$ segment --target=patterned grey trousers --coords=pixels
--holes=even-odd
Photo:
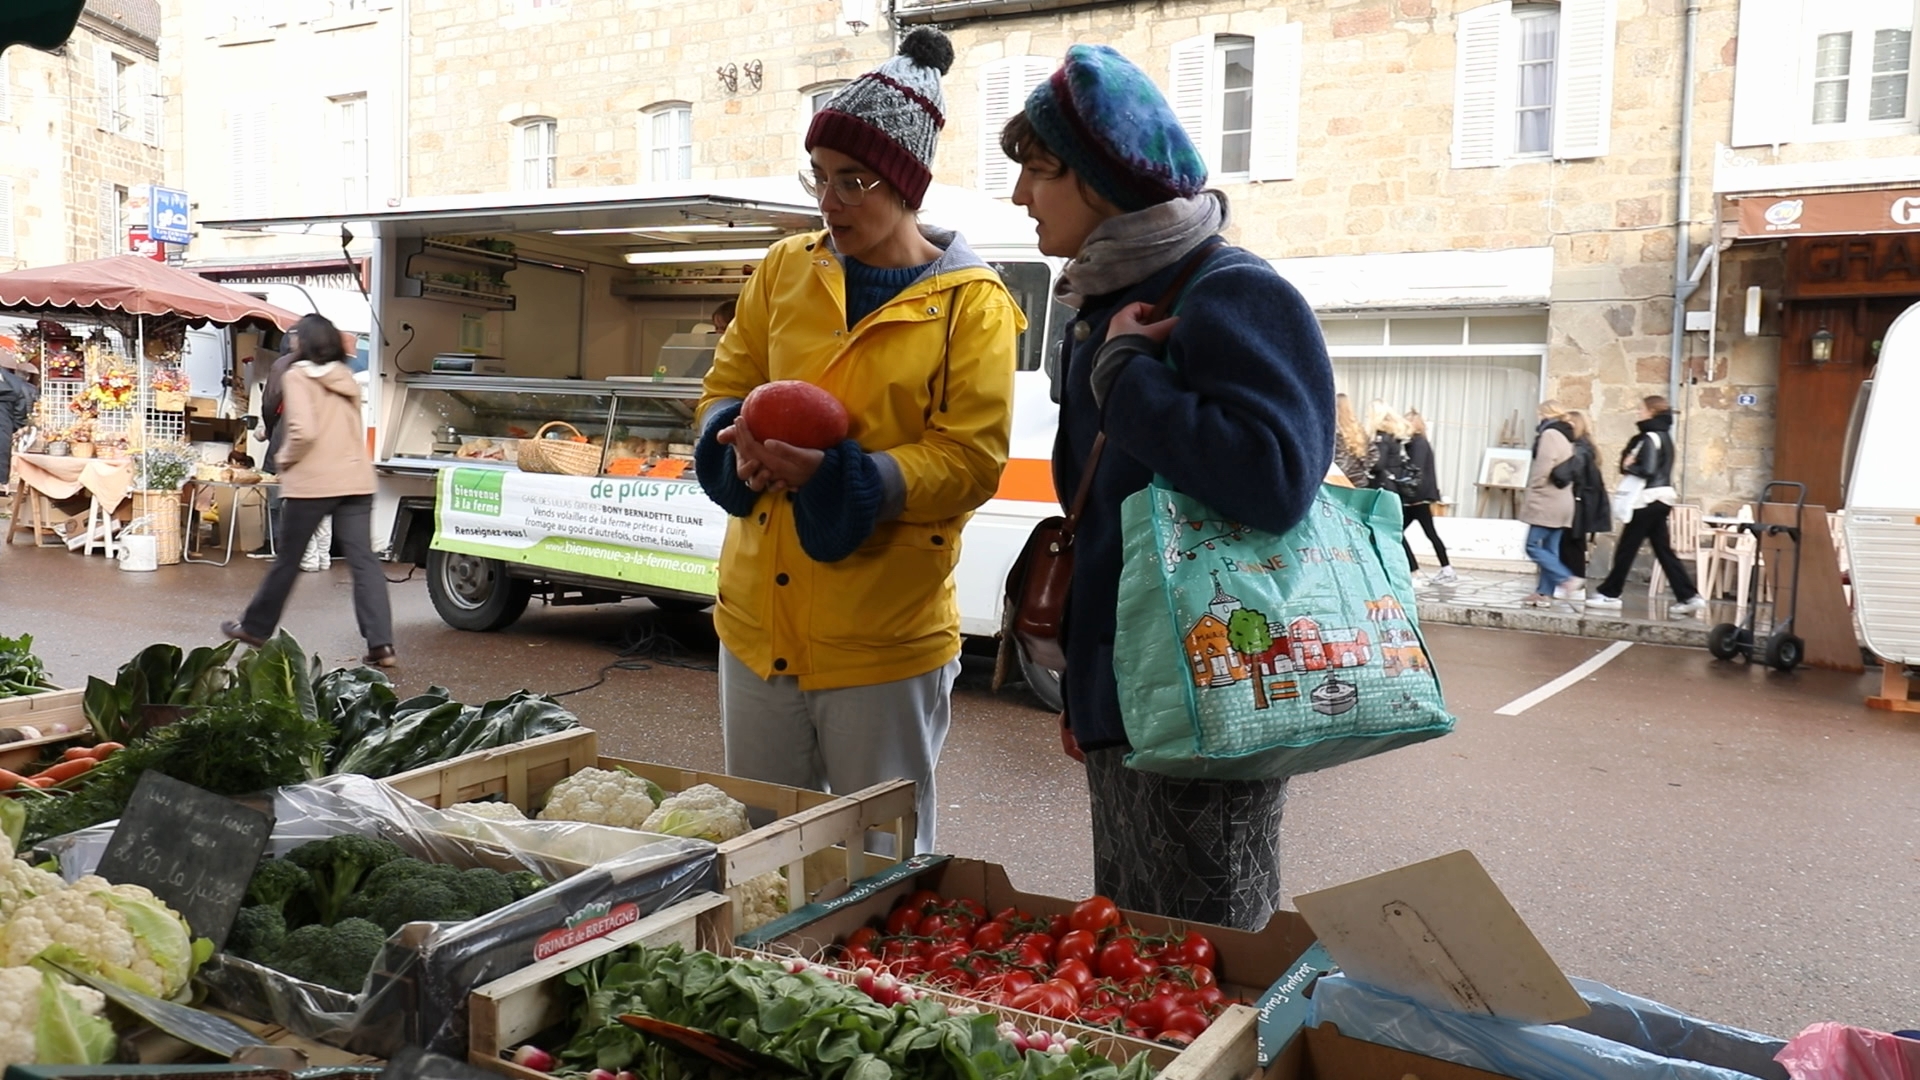
[[[1280,826],[1286,798],[1286,781],[1190,780],[1134,770],[1124,766],[1125,747],[1085,753],[1092,814],[1096,891],[1127,909],[1248,930],[1261,930],[1280,904]]]

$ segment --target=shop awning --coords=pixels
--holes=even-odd
[[[1777,239],[1794,236],[1839,235],[1900,232],[1920,232],[1920,189],[1907,187],[1891,189],[1783,195],[1743,196],[1734,199],[1739,239]]]
[[[1271,259],[1273,267],[1294,285],[1316,311],[1445,309],[1463,307],[1524,307],[1545,305],[1551,297],[1553,278],[1553,248],[1542,247],[1489,251],[1441,251]]]
[[[31,311],[92,311],[139,316],[174,316],[194,325],[209,322],[225,325],[248,323],[269,324],[283,330],[291,328],[300,316],[195,275],[140,256],[120,255],[85,262],[0,273],[0,308]]]

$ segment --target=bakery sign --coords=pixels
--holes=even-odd
[[[1873,191],[1737,198],[1740,236],[1749,238],[1920,231],[1920,188]]]

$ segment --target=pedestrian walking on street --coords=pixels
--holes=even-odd
[[[1525,546],[1526,555],[1539,569],[1536,591],[1521,601],[1527,606],[1548,607],[1557,599],[1572,600],[1581,585],[1561,560],[1560,551],[1563,535],[1574,521],[1574,498],[1571,487],[1553,482],[1553,471],[1572,457],[1573,427],[1565,420],[1566,413],[1553,399],[1541,403],[1529,474],[1518,518],[1529,526]]]
[[[1458,579],[1436,527],[1432,510],[1442,497],[1438,484],[1434,453],[1423,416],[1410,407],[1403,417],[1410,431],[1406,446],[1406,454],[1414,470],[1415,486],[1412,496],[1403,496],[1403,545],[1406,549],[1410,571],[1418,572],[1419,566],[1410,544],[1405,539],[1405,529],[1418,522],[1432,547],[1440,567],[1430,580],[1430,584],[1447,585],[1456,583]]]
[[[706,493],[731,515],[721,555],[715,625],[722,644],[719,686],[727,772],[734,775],[843,794],[901,777],[918,786],[918,851],[933,850],[939,814],[934,774],[950,721],[950,694],[960,667],[960,621],[953,577],[963,527],[972,511],[994,496],[1008,456],[1016,340],[1026,321],[997,272],[957,234],[917,221],[944,116],[941,77],[953,60],[952,44],[938,31],[921,27],[906,36],[898,55],[840,89],[814,117],[805,140],[811,163],[800,179],[818,202],[828,230],[776,242],[745,287],[704,382],[695,470]],[[793,379],[809,381],[834,395],[851,414],[853,437],[823,451],[763,440],[741,418],[743,398],[765,382]]]
[[[1693,617],[1707,607],[1686,564],[1673,550],[1668,522],[1672,507],[1679,499],[1670,477],[1676,449],[1672,437],[1673,415],[1666,397],[1654,395],[1644,398],[1637,433],[1622,450],[1620,467],[1623,479],[1620,497],[1625,505],[1614,510],[1617,518],[1623,509],[1630,509],[1607,578],[1586,601],[1586,607],[1599,610],[1621,610],[1626,579],[1644,541],[1650,544],[1677,602],[1668,608],[1670,617]]]
[[[1336,435],[1334,453],[1335,464],[1355,488],[1369,487],[1374,463],[1371,456],[1372,442],[1367,432],[1362,426],[1347,395],[1342,392],[1335,397],[1336,421]]]
[[[1041,252],[1070,259],[1055,294],[1078,313],[1061,343],[1060,413],[1053,457],[1054,490],[1070,497],[1091,470],[1090,492],[1075,537],[1073,576],[1065,610],[1062,736],[1065,752],[1086,765],[1091,805],[1096,891],[1131,909],[1247,929],[1263,928],[1281,898],[1279,855],[1286,780],[1189,780],[1131,769],[1114,671],[1113,645],[1123,560],[1121,502],[1159,478],[1235,520],[1278,534],[1304,517],[1332,463],[1336,433],[1332,371],[1313,311],[1264,259],[1218,240],[1228,216],[1225,195],[1206,189],[1205,161],[1148,75],[1108,46],[1075,45],[1058,71],[1037,86],[1002,131],[1002,148],[1021,168],[1012,199],[1034,219]],[[1140,321],[1190,268],[1198,268],[1173,305],[1175,316],[1144,325]],[[1097,462],[1090,461],[1097,434],[1106,440]]]
[[[259,421],[266,435],[266,447],[261,469],[269,474],[278,475],[277,451],[283,439],[285,429],[281,422],[284,411],[284,381],[286,373],[299,358],[297,347],[297,334],[291,330],[282,336],[280,354],[270,367],[263,388]],[[268,492],[268,522],[277,522],[282,518],[284,496],[277,486]],[[256,550],[248,553],[249,558],[272,559],[276,551],[273,536],[267,536]],[[311,561],[312,552],[308,551],[306,563]]]
[[[1566,418],[1572,430],[1572,456],[1556,468],[1552,477],[1553,482],[1569,488],[1574,495],[1574,517],[1562,539],[1560,552],[1563,563],[1580,584],[1570,598],[1584,601],[1589,549],[1593,535],[1610,532],[1612,527],[1611,500],[1598,464],[1598,453],[1591,439],[1591,423],[1584,411],[1568,411]]]
[[[298,359],[287,369],[283,383],[284,408],[279,422],[285,427],[276,454],[283,499],[276,558],[241,619],[221,625],[226,636],[257,647],[275,632],[300,569],[300,561],[321,522],[331,515],[353,575],[353,604],[360,632],[368,645],[365,663],[389,668],[396,664],[387,581],[371,546],[371,512],[375,478],[365,439],[360,388],[347,362],[340,333],[329,320],[316,314],[303,317],[297,325]]]
[[[39,390],[29,377],[34,370],[31,364],[6,357],[0,357],[0,491],[10,491],[10,473],[13,444],[16,434],[30,424],[39,396]]]

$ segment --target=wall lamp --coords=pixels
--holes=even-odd
[[[1822,325],[1810,338],[1810,360],[1817,365],[1822,365],[1832,360],[1835,335]]]

